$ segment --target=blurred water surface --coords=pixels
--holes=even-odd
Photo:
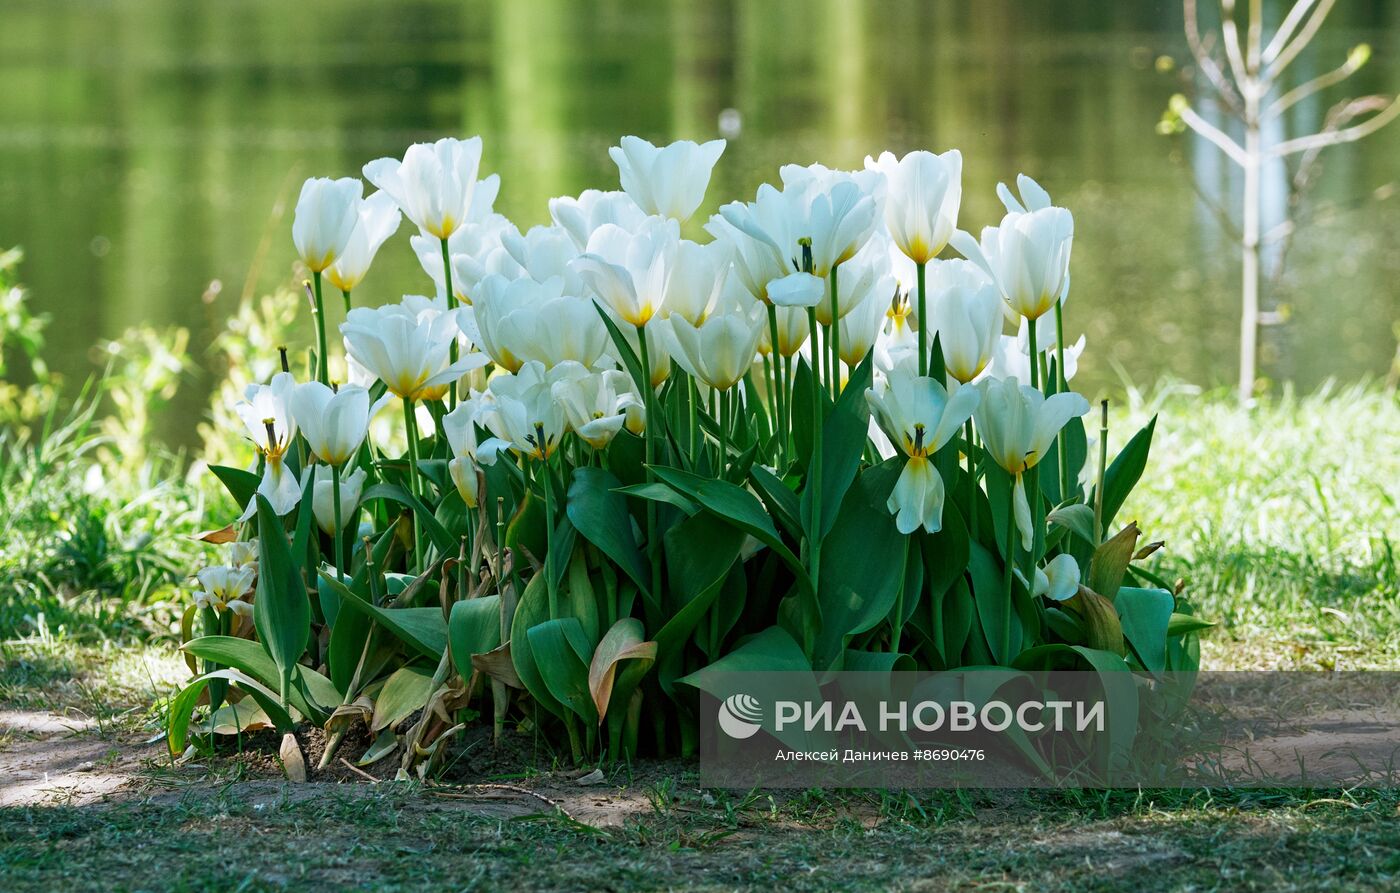
[[[728,199],[749,196],[786,161],[858,167],[866,153],[959,147],[965,156],[963,226],[974,231],[1000,217],[995,182],[1028,171],[1077,217],[1068,329],[1090,338],[1079,387],[1092,395],[1171,376],[1208,387],[1233,382],[1238,320],[1236,251],[1191,184],[1228,203],[1238,186],[1213,148],[1153,131],[1179,76],[1159,70],[1160,57],[1186,57],[1176,0],[1065,0],[718,2],[359,0],[5,0],[0,44],[0,245],[23,244],[29,257],[22,271],[39,307],[56,317],[50,335],[54,366],[76,378],[95,368],[91,344],[137,323],[189,326],[197,361],[240,294],[291,281],[290,205],[306,175],[356,175],[364,162],[421,139],[478,133],[485,139],[485,168],[503,176],[498,208],[524,227],[547,220],[547,197],[617,183],[606,149],[624,132],[654,139],[712,138],[733,109],[743,125],[722,159],[700,218]],[[1391,323],[1400,318],[1400,205],[1386,198],[1397,176],[1400,125],[1357,145],[1330,150],[1312,199],[1317,218],[1294,244],[1275,298],[1291,308],[1293,322],[1266,338],[1264,372],[1303,384],[1383,373],[1396,348]],[[1351,84],[1351,92],[1400,89],[1400,10],[1384,0],[1342,2],[1299,75],[1330,69],[1359,41],[1374,45],[1375,59]],[[429,287],[409,249],[407,225],[385,250],[356,297],[375,304]],[[1297,106],[1292,125],[1311,128],[1329,105],[1322,99]],[[193,419],[181,412],[164,424],[170,441],[190,443]],[[180,407],[196,413],[209,382],[197,378],[185,387]]]

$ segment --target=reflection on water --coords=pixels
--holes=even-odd
[[[389,4],[367,0],[247,0],[194,4],[184,0],[9,0],[0,39],[0,244],[23,243],[29,256],[23,271],[40,307],[54,314],[55,366],[74,375],[90,369],[90,343],[140,321],[191,326],[199,350],[245,287],[267,289],[292,277],[289,204],[302,177],[347,174],[420,138],[481,133],[488,168],[503,175],[499,208],[523,226],[546,220],[546,198],[617,182],[605,148],[624,132],[660,140],[713,137],[725,109],[737,110],[743,124],[717,169],[708,204],[748,196],[786,160],[858,167],[866,152],[959,146],[966,159],[962,226],[974,230],[1000,216],[994,183],[1029,171],[1076,214],[1077,233],[1068,326],[1091,339],[1080,387],[1092,392],[1170,374],[1204,386],[1232,382],[1237,335],[1236,262],[1227,237],[1193,194],[1191,170],[1227,201],[1231,183],[1215,151],[1157,136],[1153,128],[1177,81],[1155,70],[1159,55],[1185,56],[1177,0],[982,0],[977,3],[825,0],[625,3],[620,0],[417,0]],[[1395,348],[1390,322],[1400,318],[1400,208],[1369,196],[1395,179],[1399,126],[1327,158],[1315,196],[1319,218],[1294,246],[1278,297],[1293,309],[1294,324],[1268,338],[1265,371],[1304,383],[1383,372]],[[1335,12],[1315,66],[1331,68],[1355,42],[1370,41],[1377,52],[1352,89],[1393,90],[1400,85],[1400,24],[1386,0],[1356,1]],[[426,287],[403,231],[386,248],[356,297],[378,303]],[[1297,109],[1305,127],[1327,110],[1319,103]],[[216,299],[200,300],[215,279],[224,286]],[[191,409],[201,400],[197,383],[184,396]],[[170,435],[187,442],[188,418]]]

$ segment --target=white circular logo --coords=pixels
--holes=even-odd
[[[718,712],[718,721],[721,728],[731,738],[742,740],[751,737],[760,730],[763,713],[761,703],[749,695],[741,693],[732,695],[721,703]]]

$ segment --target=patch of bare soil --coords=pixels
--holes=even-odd
[[[151,760],[163,756],[163,746],[129,735],[103,731],[93,719],[36,711],[0,710],[0,807],[39,805],[86,805],[133,793],[147,781],[141,772]]]

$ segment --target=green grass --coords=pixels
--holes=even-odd
[[[1138,399],[1114,420],[1109,449],[1117,449],[1152,413],[1161,413],[1147,471],[1119,518],[1140,521],[1146,541],[1165,540],[1168,547],[1153,559],[1160,574],[1186,580],[1186,592],[1204,615],[1220,620],[1221,628],[1207,638],[1203,663],[1214,669],[1311,668],[1394,668],[1400,665],[1400,573],[1396,556],[1400,534],[1400,399],[1374,385],[1327,389],[1304,398],[1286,394],[1246,412],[1222,395],[1204,398],[1163,389],[1156,399]]]
[[[932,889],[1085,891],[1104,890],[1382,890],[1400,882],[1400,843],[1393,834],[1397,800],[1394,794],[1307,799],[1270,794],[1226,796],[1209,794],[935,795],[889,807],[858,796],[811,795],[778,805],[714,803],[697,791],[607,830],[586,829],[561,817],[490,818],[403,784],[333,789],[308,798],[281,786],[243,786],[96,809],[19,809],[0,812],[0,870],[9,891],[46,890],[61,875],[66,890],[284,890],[374,889],[573,890],[743,889],[828,890]]]

